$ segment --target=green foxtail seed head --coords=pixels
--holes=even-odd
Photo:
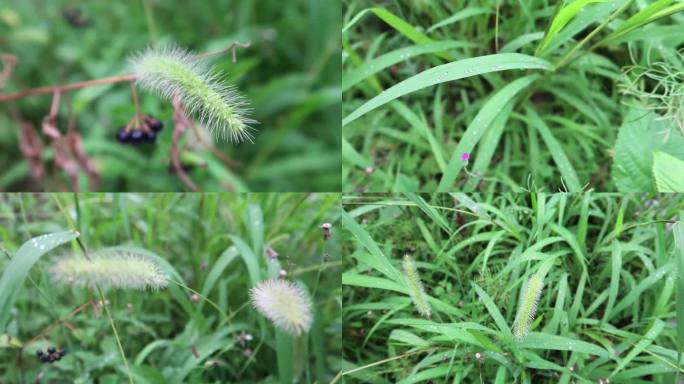
[[[214,134],[223,138],[229,138],[234,142],[240,142],[246,140],[253,142],[252,128],[250,124],[257,123],[248,117],[249,113],[246,101],[233,86],[226,85],[223,77],[211,68],[205,59],[198,58],[188,51],[175,46],[168,46],[157,48],[151,48],[131,57],[130,61],[132,72],[137,78],[137,84],[143,89],[157,94],[169,100],[178,96],[189,113],[198,117],[200,123],[210,129]]]
[[[524,286],[520,294],[519,306],[513,328],[514,328],[513,332],[516,339],[521,340],[526,336],[530,329],[531,325],[534,320],[538,304],[544,285],[542,277],[535,273],[529,279]]]
[[[156,290],[167,286],[167,276],[163,273],[156,263],[143,255],[128,251],[110,250],[97,252],[89,255],[89,259],[72,255],[60,259],[49,269],[55,280],[59,282],[72,284],[78,286],[85,286],[93,288],[97,285],[104,289],[114,288],[143,290],[148,289]]]
[[[308,332],[311,326],[313,320],[312,311],[312,303],[310,298],[303,288],[296,284],[283,279],[274,278],[270,280],[262,281],[250,290],[250,296],[253,306],[277,327],[293,335],[297,336]]]
[[[431,316],[431,308],[426,295],[415,263],[409,255],[405,255],[402,265],[403,265],[404,273],[407,285],[409,289],[409,293],[416,308],[420,314],[428,318]]]

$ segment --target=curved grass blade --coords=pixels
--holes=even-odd
[[[455,48],[459,48],[472,46],[471,43],[460,41],[442,41],[438,42],[401,48],[382,55],[372,60],[364,62],[362,65],[344,74],[342,78],[342,90],[343,92],[367,78],[393,65],[413,57],[426,54],[444,51]]]
[[[538,48],[537,53],[542,52],[556,35],[586,6],[593,3],[607,2],[611,0],[577,0],[562,8],[554,18],[544,38]]]
[[[445,64],[429,69],[398,83],[367,102],[343,119],[342,125],[345,126],[365,114],[397,98],[430,86],[464,78],[481,74],[513,69],[535,69],[552,70],[552,65],[545,60],[527,55],[515,53],[502,53],[471,58]]]
[[[471,282],[471,285],[476,292],[478,296],[489,312],[500,331],[509,339],[513,338],[512,332],[503,316],[496,305],[488,294],[478,285],[474,282]]]
[[[620,361],[620,362],[611,374],[611,378],[612,377],[619,372],[631,362],[635,358],[647,347],[654,342],[655,338],[662,332],[665,327],[665,323],[659,319],[655,319],[653,323],[645,335],[636,344],[633,349],[629,352],[625,358]]]
[[[24,279],[34,264],[45,254],[51,250],[78,237],[80,233],[73,231],[65,231],[38,236],[24,243],[17,251],[14,256],[7,265],[0,280],[0,309],[0,334],[4,333],[5,326],[9,317],[11,308],[18,292],[22,287]]]
[[[551,131],[545,123],[534,110],[533,108],[526,106],[525,110],[529,119],[528,121],[535,127],[540,134],[551,154],[554,161],[558,167],[563,181],[569,192],[581,192],[582,188],[575,170],[565,154],[560,144],[553,135]]]
[[[489,9],[485,8],[471,7],[470,7],[458,12],[451,16],[439,22],[428,28],[427,32],[429,33],[436,29],[459,21],[470,17],[479,15],[484,14],[489,14],[494,13]]]
[[[678,320],[676,327],[677,353],[677,362],[681,361],[682,354],[684,350],[684,321],[680,320],[684,318],[684,224],[680,222],[673,225],[673,232],[676,248],[675,259],[675,263],[677,267],[677,281],[676,304],[676,317]],[[677,374],[679,377],[679,370]]]
[[[449,162],[446,170],[437,188],[437,192],[447,192],[453,189],[453,185],[465,163],[461,158],[462,153],[470,153],[490,126],[501,112],[506,104],[521,91],[540,77],[537,75],[530,75],[516,80],[506,86],[489,99],[469,125],[460,141]]]
[[[528,349],[561,350],[589,354],[606,358],[610,358],[610,353],[597,345],[571,338],[544,333],[530,332],[525,339],[517,343],[517,347]]]
[[[514,102],[509,102],[498,115],[488,130],[480,143],[471,172],[475,174],[484,174],[494,156],[508,119],[512,112]],[[463,189],[465,191],[472,191],[477,187],[480,178],[469,178]]]

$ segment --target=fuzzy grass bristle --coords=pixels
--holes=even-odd
[[[113,288],[143,290],[150,289],[155,290],[166,287],[169,280],[156,263],[144,256],[136,253],[116,250],[118,251],[104,251],[93,253],[87,258],[70,255],[60,259],[50,267],[50,271],[57,282],[92,288],[98,286],[105,290]]]
[[[519,304],[513,328],[513,334],[517,340],[521,340],[528,334],[535,317],[537,308],[544,285],[543,278],[538,274],[536,273],[531,276],[522,289],[519,300]]]
[[[431,307],[427,299],[415,262],[409,255],[405,255],[402,264],[407,285],[409,289],[409,293],[416,308],[420,314],[427,318],[431,318]]]
[[[223,76],[214,70],[205,59],[199,58],[188,51],[176,46],[162,46],[164,47],[150,48],[129,58],[132,73],[136,76],[138,85],[143,89],[157,94],[169,100],[177,96],[181,99],[188,113],[197,117],[201,124],[209,128],[214,135],[236,142],[248,141],[253,142],[252,125],[257,122],[249,117],[250,112],[246,100],[234,86],[227,85]]]
[[[254,307],[277,327],[293,335],[298,336],[309,331],[313,320],[311,299],[305,290],[297,284],[281,279],[272,279],[270,280],[262,281],[250,290],[250,295],[251,301]]]

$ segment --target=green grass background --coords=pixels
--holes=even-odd
[[[273,326],[248,304],[248,291],[255,283],[251,275],[260,280],[275,276],[282,267],[291,280],[301,282],[313,297],[314,323],[309,333],[295,341],[294,352],[281,353],[292,362],[292,369],[302,383],[329,382],[339,369],[341,348],[340,268],[340,246],[338,234],[340,203],[338,194],[211,194],[0,194],[0,271],[5,271],[19,246],[36,236],[72,229],[80,232],[79,240],[90,251],[113,246],[133,247],[156,254],[169,264],[162,268],[176,279],[210,299],[233,318],[227,320],[205,300],[191,301],[192,292],[173,284],[157,292],[113,290],[105,293],[135,383],[155,383],[282,382],[276,362],[277,350]],[[108,319],[103,312],[98,316],[90,305],[74,317],[66,318],[77,306],[100,299],[97,293],[88,289],[55,284],[47,272],[51,263],[63,254],[81,251],[74,240],[40,257],[27,276],[8,276],[16,281],[16,302],[2,309],[9,322],[0,326],[0,383],[34,382],[41,374],[39,382],[70,383],[128,383],[127,375]],[[68,356],[53,365],[41,364],[35,354],[37,349],[45,349],[50,345],[67,348]],[[319,226],[325,221],[333,224],[333,238],[325,243]],[[270,246],[279,253],[278,262],[267,261],[265,246]],[[234,338],[242,332],[253,334],[253,340],[243,346]],[[0,301],[4,303],[10,292],[2,291]]]
[[[682,308],[674,299],[684,297],[681,283],[683,248],[675,246],[674,235],[683,233],[667,223],[681,216],[684,206],[681,195],[556,194],[406,194],[347,195],[343,198],[344,254],[343,293],[343,378],[345,382],[400,383],[595,383],[609,378],[611,383],[674,383],[682,346],[678,341],[684,330],[675,313]],[[546,268],[548,272],[531,333],[520,342],[510,336],[521,287],[531,274]],[[431,319],[422,318],[412,303],[400,260],[407,254],[414,257],[433,312]]]
[[[639,100],[621,95],[619,87],[625,66],[636,65],[647,67],[665,59],[681,72],[681,60],[676,53],[684,47],[684,36],[681,32],[683,4],[671,1],[558,1],[536,0],[514,1],[465,1],[343,0],[343,115],[346,119],[373,97],[389,94],[391,87],[404,95],[351,121],[343,120],[343,187],[346,192],[423,191],[563,191],[578,192],[582,190],[615,191],[619,188],[610,173],[620,126],[646,114]],[[500,56],[427,73],[433,67],[491,55],[507,55],[517,53],[544,59],[552,70],[533,69]],[[667,141],[664,131],[671,129],[673,144],[683,136],[669,119],[660,128],[650,127],[635,142]],[[625,155],[639,165],[622,165],[631,173],[636,169],[651,169],[651,151],[637,151]],[[647,171],[639,188],[630,188],[633,192],[655,191]],[[502,90],[518,81],[528,82],[514,96]],[[427,88],[414,90],[397,86],[408,78]],[[656,90],[655,82],[646,81],[642,84],[646,93]],[[472,154],[465,173],[461,154]],[[648,6],[657,6],[663,17],[648,18],[658,13]]]

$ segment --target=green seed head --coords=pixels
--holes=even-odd
[[[521,292],[519,305],[513,329],[514,328],[513,332],[516,339],[521,340],[526,336],[530,329],[531,325],[534,320],[538,304],[544,285],[542,277],[536,273],[532,275],[524,286]]]
[[[425,317],[430,318],[431,314],[431,308],[426,295],[415,263],[409,255],[406,255],[403,260],[402,264],[403,266],[406,283],[409,289],[409,293],[415,306],[419,313]]]
[[[104,289],[114,288],[143,290],[165,288],[168,282],[167,277],[153,261],[142,255],[126,251],[102,251],[90,255],[89,259],[72,255],[63,258],[58,261],[49,269],[55,280],[59,282],[94,288],[98,286]]]
[[[252,129],[250,125],[256,122],[249,118],[247,104],[245,100],[234,87],[227,85],[221,75],[214,71],[207,62],[178,47],[171,47],[151,48],[130,58],[132,72],[136,75],[138,85],[143,89],[157,94],[169,100],[179,97],[190,114],[197,116],[199,121],[214,133],[222,138],[229,138],[234,142],[240,142],[246,140],[253,142]]]

